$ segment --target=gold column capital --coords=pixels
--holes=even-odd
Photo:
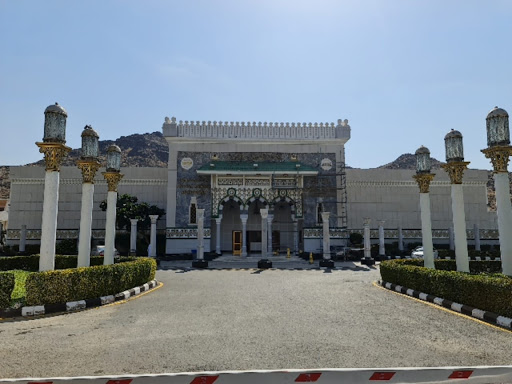
[[[111,192],[117,192],[118,185],[120,181],[123,177],[124,175],[119,172],[115,172],[109,171],[111,172],[103,172],[102,174],[106,180],[108,185],[108,191]]]
[[[39,148],[39,152],[44,154],[44,158],[46,167],[46,171],[60,171],[60,166],[64,157],[66,157],[71,150],[71,148],[61,143],[55,142],[36,142],[36,144]]]
[[[463,174],[470,162],[458,161],[454,161],[441,165],[441,166],[449,175],[452,184],[462,184]]]
[[[101,164],[96,160],[77,160],[77,167],[81,170],[83,179],[83,183],[89,183],[94,184],[94,178],[97,171],[100,168]]]
[[[481,150],[482,153],[484,153],[485,157],[490,159],[494,169],[494,173],[505,173],[509,171],[507,169],[509,161],[509,156],[512,155],[512,146],[494,146]]]
[[[429,193],[429,187],[431,182],[434,178],[435,174],[429,173],[419,173],[415,175],[413,175],[413,177],[416,181],[418,184],[420,191],[420,193]]]

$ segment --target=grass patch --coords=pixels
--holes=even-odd
[[[31,272],[20,270],[13,270],[15,277],[15,284],[14,289],[11,296],[11,308],[17,308],[22,307],[25,303],[25,298],[26,294],[25,283],[27,278],[31,273]]]

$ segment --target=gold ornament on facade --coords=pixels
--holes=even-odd
[[[77,167],[81,170],[83,179],[83,183],[89,183],[94,184],[94,178],[97,171],[100,167],[100,163],[98,161],[94,160],[78,160],[77,163]]]
[[[482,153],[484,153],[485,157],[491,159],[492,164],[494,169],[494,173],[505,173],[509,171],[507,170],[509,161],[509,156],[512,155],[512,146],[494,146],[481,150]]]
[[[420,193],[429,193],[429,187],[431,182],[434,178],[435,174],[429,173],[419,173],[413,176],[413,177],[416,181],[418,184],[420,191]]]
[[[118,185],[120,181],[123,177],[124,175],[118,172],[103,172],[102,174],[106,180],[108,185],[108,191],[111,192],[117,192]]]
[[[66,157],[71,150],[71,148],[61,143],[41,142],[36,142],[36,144],[39,148],[39,152],[44,154],[45,163],[46,167],[46,171],[60,171],[60,166],[64,157]]]
[[[470,162],[458,161],[454,161],[441,165],[441,166],[449,175],[452,184],[462,184],[463,174]]]

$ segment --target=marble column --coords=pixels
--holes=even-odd
[[[384,229],[384,225],[385,221],[384,220],[380,220],[379,223],[379,256],[385,256],[385,244]]]
[[[242,247],[241,256],[243,257],[247,257],[247,226],[248,214],[245,213],[240,215],[240,217],[242,224]]]
[[[221,224],[222,218],[220,217],[215,219],[216,225],[216,254],[220,255],[221,253]]]
[[[400,225],[398,228],[398,248],[400,252],[403,252],[404,250],[403,231],[401,226]]]
[[[453,251],[454,250],[455,250],[454,234],[454,230],[452,226],[450,226],[448,230],[449,234],[449,249]]]
[[[150,241],[150,252],[148,256],[151,257],[156,257],[156,229],[157,221],[159,216],[157,215],[149,215],[150,221],[151,219]],[[203,219],[204,217],[204,209],[203,211]],[[195,212],[199,212],[199,208],[198,210]],[[198,255],[199,253],[199,248],[198,250]],[[199,216],[199,213],[196,214]],[[199,228],[198,231],[199,233]]]
[[[260,209],[260,213],[262,221],[261,224],[262,231],[261,234],[262,243],[261,248],[261,255],[262,259],[267,259],[268,257],[267,240],[267,227],[268,209]]]
[[[434,178],[435,174],[430,173],[430,155],[429,157],[429,166],[427,171],[419,172],[414,176],[413,176],[417,182],[420,190],[420,208],[421,222],[424,265],[427,268],[435,269],[432,234],[431,215],[431,208],[429,190],[430,184]],[[421,147],[428,152],[428,156],[431,153],[425,147]],[[418,155],[419,150],[415,153]]]
[[[371,219],[369,218],[365,218],[363,219],[364,237],[364,258],[368,258],[367,259],[371,258],[371,248],[370,229],[370,225]]]
[[[82,188],[80,227],[79,233],[78,254],[77,267],[86,267],[90,266],[91,243],[92,227],[92,218],[94,194],[94,178],[96,173],[100,166],[100,163],[94,159],[82,159],[77,162],[77,167],[81,170],[83,179]]]
[[[274,216],[273,214],[269,213],[267,219],[267,254],[271,256],[273,254],[272,239],[272,223]]]
[[[323,230],[323,259],[325,260],[329,260],[331,259],[330,248],[330,241],[329,220],[330,212],[322,212],[321,214],[322,218]]]
[[[137,241],[137,224],[139,220],[137,219],[130,219],[131,228],[130,233],[130,255],[134,256],[135,255],[137,254],[136,239]]]
[[[25,252],[26,248],[27,226],[26,228],[26,225],[22,225],[21,228],[20,235],[19,253]]]
[[[204,258],[204,214],[205,210],[203,209],[197,209],[196,211],[197,215],[197,219],[198,241],[198,251],[197,256],[198,260],[203,260]],[[156,247],[156,240],[155,242],[155,249]],[[156,239],[156,234],[155,237]]]
[[[478,224],[474,224],[474,230],[473,228],[474,236],[474,242],[475,250],[477,251],[481,251],[480,232],[480,230]]]
[[[105,240],[104,261],[104,265],[110,265],[114,263],[115,236],[116,234],[116,216],[117,194],[117,188],[119,183],[123,176],[121,173],[114,171],[103,172],[103,175],[107,182],[108,187],[107,198],[106,223],[105,224]]]
[[[295,255],[298,255],[299,251],[299,242],[298,225],[298,221],[299,220],[295,219],[293,221],[293,237],[294,251]]]

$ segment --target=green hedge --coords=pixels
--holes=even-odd
[[[0,257],[0,271],[18,270],[31,271],[39,271],[39,255],[32,255],[29,256]],[[77,255],[56,255],[55,262],[55,269],[60,269],[77,268]],[[91,266],[103,265],[104,258],[101,256],[91,256],[90,261]],[[132,261],[136,259],[132,257],[121,257],[116,262]]]
[[[381,276],[384,281],[396,284],[419,291],[483,310],[490,311],[505,316],[512,317],[512,278],[501,274],[471,274],[447,270],[439,268],[435,270],[422,267],[422,260],[393,260],[380,263],[380,270]],[[448,261],[443,260],[441,264],[436,260],[436,267],[449,267]],[[500,263],[498,262],[487,262],[471,262],[470,268],[474,269],[475,263]]]
[[[0,272],[0,308],[5,308],[9,307],[12,293],[14,288],[15,282],[15,278],[14,273],[8,272]]]
[[[469,263],[470,269],[470,273],[474,274],[485,273],[501,273],[502,270],[501,265],[501,261],[490,260],[476,261],[471,261],[470,259]],[[437,270],[456,271],[456,260],[445,260],[439,259],[434,261]],[[423,259],[404,259],[400,260],[394,260],[404,265],[424,266],[424,262]]]
[[[137,260],[105,266],[98,266],[33,273],[26,279],[26,305],[34,305],[51,304],[95,298],[115,294],[134,287],[142,285],[154,279],[156,268],[156,260],[148,258],[138,258]]]

